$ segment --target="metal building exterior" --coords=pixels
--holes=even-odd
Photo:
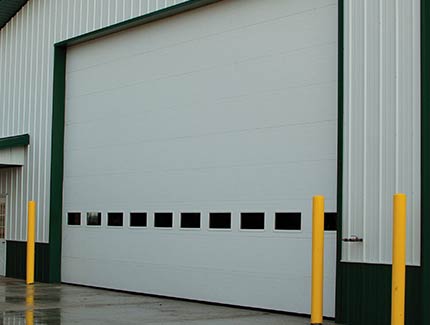
[[[430,273],[429,222],[427,161],[430,156],[428,126],[428,22],[430,9],[424,0],[289,0],[285,1],[205,0],[174,1],[148,0],[32,0],[28,1],[4,0],[0,3],[0,232],[0,275],[23,278],[25,269],[26,201],[37,200],[36,280],[72,283],[298,313],[309,313],[311,221],[311,196],[325,194],[328,220],[337,214],[337,232],[327,224],[325,255],[325,315],[348,324],[389,324],[392,197],[398,191],[408,195],[406,323],[423,324],[425,306],[430,303]],[[354,236],[364,239],[362,243],[341,241]]]

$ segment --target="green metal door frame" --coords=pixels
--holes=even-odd
[[[430,306],[430,200],[426,200],[430,197],[430,117],[430,4],[428,0],[421,0],[421,255],[422,277],[422,320],[427,318],[425,314],[427,310],[423,306]]]

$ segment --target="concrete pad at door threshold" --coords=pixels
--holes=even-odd
[[[309,318],[255,310],[215,305],[142,295],[70,285],[37,283],[33,286],[27,286],[23,280],[0,277],[0,319],[2,324],[21,324],[33,317],[33,324],[191,324],[206,324],[210,325],[227,324],[249,325],[256,324],[274,324],[309,325]],[[327,325],[335,323],[327,321]]]

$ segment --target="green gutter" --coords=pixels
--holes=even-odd
[[[29,134],[24,134],[22,135],[12,136],[10,137],[0,138],[0,149],[17,147],[24,146],[28,146],[30,143],[30,138]]]

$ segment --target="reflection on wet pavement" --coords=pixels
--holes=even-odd
[[[34,285],[27,285],[26,288],[26,313],[25,317],[26,321],[26,325],[33,325],[34,323]]]
[[[309,324],[309,319],[305,317],[298,317],[261,311],[197,303],[178,300],[85,287],[66,285],[38,283],[27,286],[23,280],[0,277],[0,324],[45,324],[49,325],[58,324],[239,324],[281,324],[302,325]],[[328,325],[333,323],[324,322]]]

